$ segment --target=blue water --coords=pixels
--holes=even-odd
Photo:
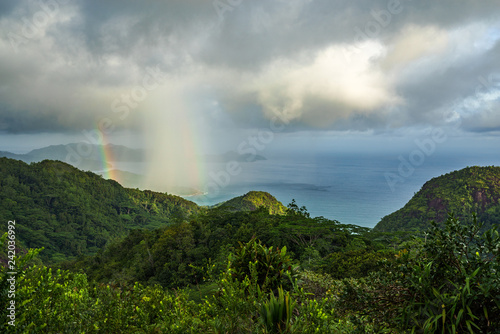
[[[371,227],[375,226],[381,218],[402,207],[422,186],[427,180],[464,167],[477,165],[481,166],[500,165],[500,155],[495,152],[490,154],[469,152],[469,153],[427,156],[419,166],[409,164],[415,169],[410,173],[407,169],[397,170],[402,166],[397,154],[353,154],[345,153],[329,154],[323,153],[296,155],[278,158],[268,157],[268,160],[249,163],[239,163],[240,171],[229,179],[219,180],[219,185],[214,186],[216,180],[207,174],[207,179],[213,182],[206,195],[188,197],[200,205],[212,205],[246,193],[251,190],[268,191],[286,206],[294,198],[299,206],[306,206],[312,217],[320,216],[338,220],[343,223]],[[211,164],[207,166],[215,173],[223,173],[226,167],[222,164]],[[389,174],[398,177],[399,182],[390,186],[385,178]]]

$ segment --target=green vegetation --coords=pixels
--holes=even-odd
[[[76,262],[63,264],[63,268],[81,269],[92,279],[102,282],[108,281],[150,284],[160,284],[165,287],[176,288],[188,285],[198,285],[204,276],[202,269],[210,263],[217,263],[217,269],[221,271],[230,253],[241,243],[247,244],[251,239],[258,240],[264,245],[274,245],[267,249],[269,258],[276,255],[277,249],[286,249],[287,254],[300,260],[303,267],[312,268],[319,267],[323,258],[332,253],[352,248],[352,244],[362,244],[366,252],[376,252],[384,248],[384,244],[373,241],[369,230],[321,218],[311,218],[290,210],[288,215],[271,215],[264,206],[257,210],[236,212],[222,208],[213,209],[193,217],[188,221],[181,222],[152,231],[144,230],[133,230],[122,240],[111,243],[104,249],[94,256],[82,257]],[[355,268],[353,275],[360,276]],[[363,231],[363,235],[355,234]]]
[[[110,241],[122,239],[132,229],[143,229],[152,230],[185,220],[207,210],[178,196],[155,192],[124,188],[113,180],[107,180],[91,172],[84,172],[62,162],[45,160],[41,162],[28,164],[7,158],[0,158],[0,215],[6,219],[16,220],[19,224],[19,239],[25,247],[32,248],[45,247],[44,251],[40,256],[46,262],[58,262],[96,253]],[[270,194],[263,192],[251,192],[224,203],[220,206],[235,211],[253,211],[264,205],[272,214],[285,214],[286,208]]]
[[[0,159],[2,195],[2,211],[7,219],[16,219],[15,228],[0,239],[0,305],[10,304],[7,261],[16,261],[16,327],[8,325],[7,308],[0,308],[0,332],[7,333],[314,333],[498,333],[500,308],[500,238],[490,206],[485,204],[485,212],[490,212],[487,224],[480,223],[480,218],[462,211],[417,233],[405,232],[382,232],[319,217],[311,218],[305,207],[300,207],[293,201],[285,208],[268,193],[252,192],[214,208],[201,208],[176,196],[123,188],[94,174],[81,172],[65,164],[48,161],[30,165],[12,160]],[[74,252],[74,242],[81,239],[86,240],[84,251]],[[12,245],[14,230],[16,238],[15,257],[7,252],[7,244]],[[29,232],[45,237],[44,244],[36,244]],[[52,237],[63,230],[69,243]],[[102,237],[102,243],[88,248],[88,241]],[[33,245],[47,245],[46,249],[33,249]],[[478,170],[479,180],[489,174]],[[54,256],[54,249],[65,256]]]
[[[382,260],[379,268],[357,278],[335,279],[320,270],[305,270],[292,264],[293,260],[283,248],[266,247],[254,238],[231,250],[228,257],[208,264],[200,269],[204,275],[199,284],[170,289],[158,284],[115,282],[100,283],[92,280],[85,274],[69,270],[56,270],[43,265],[33,259],[38,251],[30,250],[27,254],[17,255],[18,268],[16,298],[17,304],[16,329],[1,322],[0,331],[7,333],[19,332],[28,333],[50,332],[73,333],[201,333],[436,333],[497,333],[500,325],[500,302],[499,251],[500,237],[495,227],[480,235],[481,224],[475,222],[472,229],[463,225],[453,216],[446,221],[444,229],[434,226],[428,230],[427,240],[417,240],[410,249],[399,249],[398,253]],[[5,292],[7,284],[7,269],[2,267],[0,271],[0,285]],[[6,305],[9,300],[6,293],[0,295],[0,304]],[[3,250],[6,235],[0,241]],[[200,290],[200,285],[211,288]],[[6,319],[4,307],[1,316]]]
[[[346,314],[356,312],[372,321],[377,321],[379,328],[394,328],[400,331],[411,330],[422,333],[497,333],[500,325],[500,277],[498,273],[500,262],[500,237],[496,227],[492,228],[481,234],[482,225],[472,216],[473,225],[462,225],[455,216],[450,216],[441,229],[435,222],[428,231],[428,236],[421,244],[410,249],[401,250],[394,261],[388,263],[385,269],[371,273],[368,279],[361,279],[345,286],[339,305]]]
[[[442,224],[447,218],[449,212],[453,212],[461,219],[468,217],[473,213],[477,214],[480,221],[484,222],[485,227],[490,227],[500,221],[500,167],[479,167],[475,166],[449,173],[426,182],[420,191],[401,209],[383,218],[375,227],[374,231],[400,231],[404,230],[417,231],[423,231],[431,226],[431,220]]]
[[[115,240],[126,235],[128,231],[137,228],[154,229],[183,219],[202,210],[196,204],[179,197],[155,192],[123,188],[116,181],[108,180],[90,172],[83,172],[65,163],[47,160],[29,165],[20,161],[0,157],[0,216],[7,220],[16,220],[18,228],[18,239],[24,246],[30,248],[46,248],[40,255],[44,261],[53,262],[70,259],[82,255],[97,253],[109,240]]]
[[[268,193],[259,191],[251,191],[246,194],[221,203],[215,207],[223,208],[234,211],[252,211],[257,209],[260,207],[264,207],[268,209],[270,214],[275,214],[284,215],[287,209],[282,203],[276,200],[276,198]]]
[[[276,298],[273,292],[270,296],[269,300],[264,301],[261,306],[260,319],[265,328],[265,331],[272,333],[288,333],[293,332],[293,327],[291,321],[293,312],[295,307],[295,303],[290,296],[290,292],[284,292],[282,288],[278,288],[278,297]]]

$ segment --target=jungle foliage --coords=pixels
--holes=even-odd
[[[106,180],[94,173],[81,171],[65,163],[47,160],[29,165],[20,161],[0,157],[0,216],[7,220],[17,220],[19,241],[27,248],[46,248],[40,255],[44,261],[55,262],[75,258],[80,255],[93,254],[106,245],[109,240],[117,240],[135,228],[153,229],[179,221],[202,210],[199,206],[180,197],[156,192],[124,188],[112,180]]]
[[[391,214],[386,216],[375,226],[374,231],[423,231],[430,227],[433,220],[442,225],[447,219],[448,213],[452,212],[463,221],[467,219],[472,223],[470,219],[472,213],[476,213],[479,220],[483,222],[486,229],[500,222],[500,167],[493,166],[487,167],[473,166],[456,171],[428,180],[404,207]]]
[[[481,234],[481,224],[475,221],[473,230],[463,225],[454,217],[450,217],[443,228],[435,226],[428,230],[426,239],[400,243],[410,248],[400,248],[395,255],[381,260],[378,267],[367,273],[359,272],[357,278],[345,276],[338,280],[320,269],[306,270],[284,247],[267,247],[254,238],[227,251],[228,255],[197,269],[203,274],[197,283],[172,289],[157,283],[97,282],[82,272],[50,268],[35,260],[38,250],[30,250],[17,256],[18,268],[16,297],[17,309],[15,328],[1,322],[0,331],[7,333],[21,332],[26,333],[54,332],[67,333],[202,333],[481,333],[497,333],[500,326],[500,279],[498,275],[500,237],[495,227]],[[7,271],[3,266],[0,270],[0,285],[3,291],[7,283]],[[0,304],[5,305],[9,301],[6,294],[0,294]],[[0,241],[3,250],[7,234]],[[7,310],[3,308],[1,316],[5,319]]]
[[[6,220],[16,220],[15,228],[0,238],[0,305],[7,305],[14,299],[16,304],[15,328],[5,321],[10,311],[5,307],[0,309],[0,332],[12,333],[305,333],[498,333],[500,326],[500,283],[499,268],[500,242],[495,211],[495,169],[470,169],[452,176],[465,178],[473,172],[479,181],[468,180],[468,189],[486,189],[486,179],[492,192],[482,191],[480,197],[489,203],[478,216],[467,212],[481,208],[477,205],[432,223],[425,230],[422,224],[412,232],[387,232],[342,223],[322,217],[311,218],[305,207],[293,201],[285,208],[266,193],[252,192],[225,206],[202,208],[193,203],[171,195],[122,188],[119,184],[59,162],[45,161],[29,165],[14,160],[0,159],[1,213]],[[9,296],[11,275],[7,263],[15,260],[16,272],[15,297]],[[434,189],[432,194],[451,199],[464,195],[458,190],[448,197],[447,185],[443,183],[444,190]],[[15,254],[6,252],[15,237]],[[405,224],[405,218],[401,216],[398,224]]]

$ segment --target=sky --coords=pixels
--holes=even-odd
[[[171,170],[173,180],[186,172],[182,164],[196,164],[199,154],[229,150],[243,151],[264,146],[272,153],[314,148],[324,150],[346,150],[389,149],[438,130],[462,143],[497,143],[500,135],[500,3],[496,0],[358,0],[209,0],[87,0],[8,0],[0,2],[0,150],[22,152],[50,144],[85,141],[93,143],[118,143],[150,149],[150,175],[162,175],[165,169]]]

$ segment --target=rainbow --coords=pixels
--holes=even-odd
[[[105,133],[101,131],[97,128],[97,129],[101,134],[102,138],[102,142],[100,143],[99,148],[100,158],[102,166],[103,176],[106,179],[112,179],[120,183],[118,176],[115,169],[109,167],[109,165],[113,166],[113,162],[115,161],[111,147]]]

